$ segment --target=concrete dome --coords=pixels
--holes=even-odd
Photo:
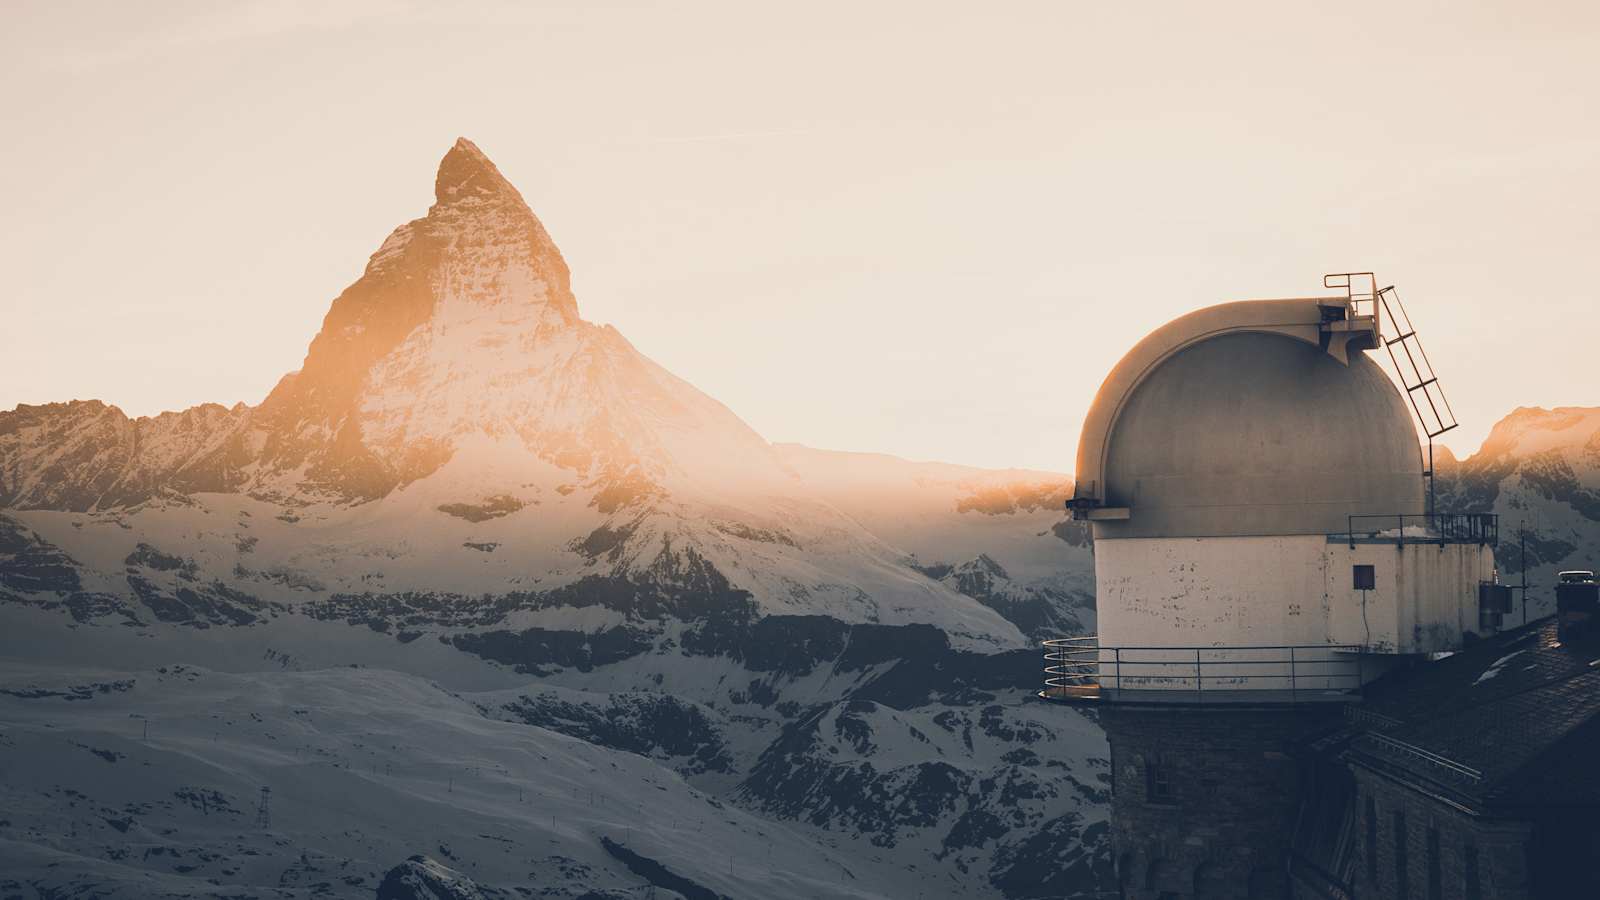
[[[1242,331],[1198,341],[1164,359],[1144,377],[1117,415],[1107,442],[1104,471],[1106,506],[1130,508],[1128,521],[1096,521],[1096,538],[1324,534],[1345,532],[1350,514],[1419,514],[1425,512],[1421,450],[1407,403],[1380,367],[1364,353],[1351,353],[1347,366],[1316,346],[1278,334]]]

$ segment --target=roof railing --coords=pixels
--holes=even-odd
[[[1290,645],[1175,646],[1104,646],[1096,636],[1044,640],[1045,685],[1039,696],[1046,699],[1072,701],[1116,700],[1128,702],[1215,703],[1293,703],[1347,699],[1358,693],[1365,680],[1364,648],[1354,645],[1316,644]]]
[[[1452,776],[1471,782],[1480,782],[1484,774],[1479,770],[1385,734],[1371,732],[1361,736],[1362,741],[1423,763],[1435,769],[1440,770]]]
[[[1355,273],[1333,273],[1324,275],[1323,282],[1325,288],[1332,289],[1344,288],[1346,292],[1346,301],[1353,315],[1374,317],[1374,330],[1380,335],[1382,330],[1381,319],[1382,307],[1379,301],[1380,292],[1373,272],[1357,272]]]
[[[1348,515],[1348,530],[1343,536],[1353,549],[1357,543],[1434,544],[1476,544],[1493,546],[1498,544],[1498,515],[1491,513],[1435,513],[1427,514]]]

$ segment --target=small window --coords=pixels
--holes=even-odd
[[[1394,896],[1403,900],[1410,897],[1407,850],[1408,846],[1408,836],[1406,818],[1403,812],[1394,812],[1393,817],[1393,830],[1394,858],[1396,882]]]
[[[1358,565],[1353,565],[1353,585],[1355,590],[1375,590],[1375,567],[1371,565]]]
[[[1440,836],[1437,827],[1430,827],[1427,832],[1427,842],[1426,846],[1427,856],[1428,895],[1430,900],[1442,900],[1442,871],[1440,855]]]
[[[1479,871],[1479,860],[1477,847],[1468,845],[1463,848],[1463,863],[1464,895],[1467,900],[1482,900]]]
[[[1366,799],[1366,823],[1365,848],[1367,877],[1370,884],[1376,885],[1378,880],[1378,861],[1377,854],[1378,832],[1378,823],[1376,806],[1374,798],[1369,795]]]
[[[1170,769],[1160,758],[1152,757],[1146,762],[1147,790],[1147,801],[1160,803],[1171,802],[1173,797]]]

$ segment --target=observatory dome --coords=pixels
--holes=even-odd
[[[1331,534],[1347,531],[1350,515],[1419,514],[1425,512],[1421,452],[1413,419],[1400,393],[1381,368],[1363,352],[1350,353],[1347,365],[1317,346],[1280,334],[1242,330],[1200,340],[1165,357],[1143,377],[1116,414],[1105,447],[1105,505],[1130,508],[1128,520],[1095,522],[1097,538]]]

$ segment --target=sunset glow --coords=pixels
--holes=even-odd
[[[471,15],[417,5],[279,3],[212,6],[10,4],[2,37],[10,140],[0,149],[6,329],[0,330],[0,406],[99,397],[139,416],[209,401],[259,403],[282,374],[298,367],[327,307],[396,222],[418,216],[431,200],[418,183],[459,133],[477,139],[521,190],[565,253],[584,317],[617,325],[642,352],[726,404],[768,439],[970,463],[1070,470],[1078,425],[1101,375],[1137,336],[1187,310],[1226,299],[1316,294],[1322,272],[1372,268],[1403,291],[1463,424],[1446,442],[1463,455],[1515,406],[1584,403],[1596,378],[1590,266],[1600,191],[1592,165],[1600,130],[1586,110],[1600,55],[1592,6],[1545,3],[1502,15],[1493,4],[1344,5],[1313,11],[1260,3],[1256,15],[1042,3],[988,10],[956,5],[808,6],[785,17],[741,5],[478,5]]]

